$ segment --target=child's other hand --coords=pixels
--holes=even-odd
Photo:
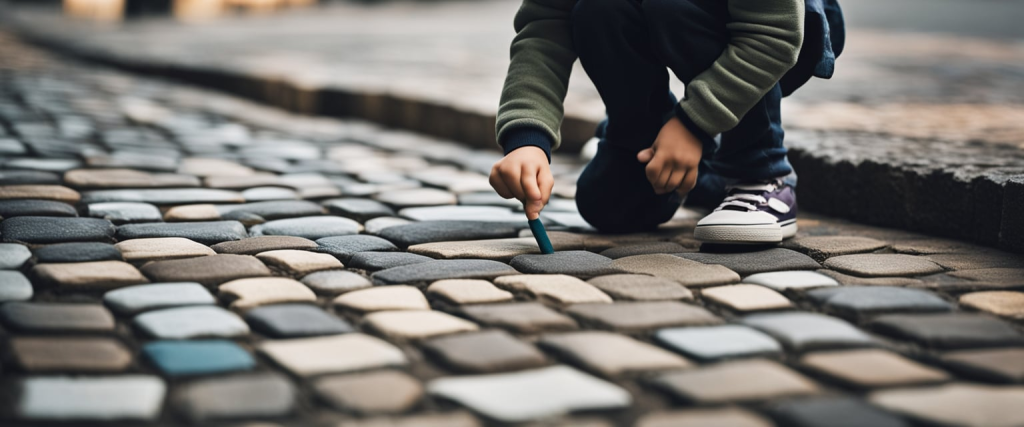
[[[545,152],[541,148],[533,146],[524,146],[509,153],[492,167],[489,182],[499,195],[507,199],[514,197],[522,202],[528,219],[537,219],[541,210],[548,202],[553,186],[553,179]]]
[[[665,194],[675,190],[684,195],[694,188],[697,180],[698,167],[702,154],[702,144],[681,122],[678,118],[672,117],[661,129],[652,147],[640,151],[637,155],[637,159],[642,163],[646,163],[646,174],[654,189],[656,194]]]

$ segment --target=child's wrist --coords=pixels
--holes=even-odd
[[[509,131],[505,136],[501,144],[504,150],[504,154],[507,155],[515,150],[523,147],[532,146],[540,148],[545,154],[550,164],[553,143],[545,131],[531,127],[523,127]]]
[[[714,136],[705,131],[682,109],[681,104],[676,104],[675,109],[675,117],[678,118],[685,128],[699,140],[704,144],[714,140]]]

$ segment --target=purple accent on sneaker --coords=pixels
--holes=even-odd
[[[730,196],[743,193],[757,195],[763,197],[767,202],[772,199],[776,199],[784,203],[790,209],[786,212],[781,212],[773,208],[768,203],[764,204],[756,205],[757,210],[771,214],[777,218],[777,222],[784,226],[795,219],[797,214],[796,195],[793,187],[784,183],[779,183],[774,191],[757,191],[745,190],[738,188],[731,189],[728,194]],[[730,210],[745,211],[745,209],[735,206],[728,206],[721,208],[724,210]]]

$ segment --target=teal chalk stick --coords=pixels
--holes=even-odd
[[[532,232],[537,242],[542,254],[553,254],[554,250],[545,228],[543,224],[539,218],[530,220],[528,222]]]

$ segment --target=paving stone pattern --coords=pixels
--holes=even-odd
[[[913,419],[932,424],[1019,425],[1024,366],[1019,257],[960,243],[802,214],[800,235],[778,248],[699,249],[691,237],[697,212],[685,211],[659,231],[626,235],[599,235],[580,222],[570,190],[583,164],[559,153],[553,157],[557,196],[546,211],[557,254],[540,256],[515,203],[498,198],[481,181],[500,154],[360,122],[296,116],[221,95],[57,59],[0,35],[0,273],[0,360],[3,364],[0,425],[116,423],[120,425],[229,425],[478,426],[500,422],[551,425],[833,425],[822,418],[834,412],[865,425],[903,425]]]

